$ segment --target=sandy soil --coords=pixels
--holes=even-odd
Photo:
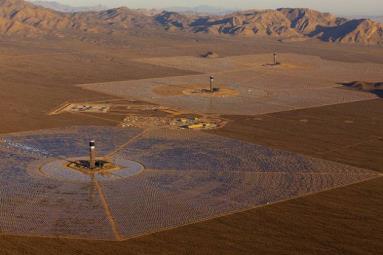
[[[131,61],[128,53],[122,57],[116,57],[112,49],[102,48],[89,44],[86,51],[82,48],[86,45],[79,43],[74,43],[66,47],[63,41],[61,49],[57,49],[55,44],[48,42],[43,42],[39,44],[31,42],[28,44],[24,42],[11,44],[11,46],[4,42],[0,44],[0,74],[3,78],[0,84],[0,98],[1,96],[0,107],[3,119],[0,132],[9,132],[79,124],[95,124],[110,125],[109,122],[81,115],[68,117],[64,115],[48,116],[48,112],[67,101],[74,102],[102,100],[114,98],[106,95],[82,90],[72,85],[83,83],[96,82],[101,80],[108,81],[143,78],[148,76],[155,77],[174,75],[190,74],[191,72],[140,64]]]

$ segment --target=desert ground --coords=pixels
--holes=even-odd
[[[5,38],[0,41],[1,91],[0,109],[2,113],[1,138],[14,144],[27,144],[41,150],[33,159],[25,156],[23,150],[5,146],[0,149],[7,165],[13,165],[11,154],[43,167],[39,173],[33,168],[15,178],[21,182],[10,185],[7,181],[17,171],[2,166],[2,201],[8,209],[2,211],[0,226],[0,253],[12,254],[175,254],[378,254],[382,248],[382,210],[383,104],[379,93],[355,90],[341,84],[352,82],[383,82],[383,48],[318,43],[313,41],[284,43],[265,39],[241,39],[169,34],[131,37],[124,42],[61,40],[31,40],[15,41]],[[113,182],[96,179],[93,192],[103,194],[99,200],[90,200],[91,193],[80,184],[61,180],[72,176],[57,176],[41,156],[41,151],[51,151],[58,138],[68,149],[68,139],[76,141],[72,151],[55,151],[56,156],[72,157],[84,150],[84,141],[78,141],[73,137],[103,136],[102,129],[118,131],[112,148],[104,147],[106,153],[114,148],[116,157],[132,159],[145,165],[149,171]],[[204,130],[183,130],[169,127],[174,120],[192,116],[217,124],[216,128]],[[209,75],[214,75],[216,85],[228,90],[222,95],[203,95],[191,92],[208,86]],[[190,160],[190,155],[207,160],[191,165],[186,164],[173,149],[184,152],[183,157]],[[271,66],[273,52],[278,52],[281,65]],[[202,54],[214,50],[219,58],[202,58]],[[21,205],[16,207],[7,197],[15,195]],[[130,204],[125,195],[139,198]],[[50,219],[49,206],[58,213]],[[85,125],[97,131],[75,129]],[[120,143],[134,138],[128,145],[122,148]],[[39,187],[46,185],[46,193],[41,195]],[[218,168],[222,170],[219,176],[213,174]],[[254,170],[253,162],[262,162]],[[52,177],[42,179],[41,172]],[[54,200],[58,193],[62,202]],[[80,229],[78,222],[87,225]],[[31,193],[34,199],[26,201]],[[211,156],[202,158],[198,153]],[[51,136],[53,141],[44,140]]]
[[[378,81],[383,79],[383,65],[379,64],[355,63],[346,63],[324,60],[319,57],[303,56],[296,54],[279,54],[278,58],[281,64],[273,66],[273,54],[259,54],[236,57],[228,57],[209,59],[198,57],[180,57],[140,59],[136,61],[153,65],[186,70],[201,73],[201,75],[190,75],[161,78],[134,80],[126,82],[118,82],[80,85],[83,88],[128,99],[144,100],[154,103],[171,107],[183,111],[203,113],[247,115],[255,115],[335,104],[379,98],[372,93],[361,93],[357,91],[345,89],[340,83],[347,81],[362,81],[367,80]],[[202,88],[209,89],[209,78],[211,74],[214,78],[215,85],[222,90],[221,94],[211,95],[197,92]]]

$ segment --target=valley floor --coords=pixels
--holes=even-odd
[[[187,38],[170,35],[163,38],[133,38],[124,47],[116,44],[103,45],[72,41],[53,42],[11,41],[4,40],[0,42],[0,109],[2,118],[0,132],[6,133],[76,125],[116,125],[115,121],[89,116],[66,113],[58,115],[47,115],[50,111],[65,102],[82,102],[115,99],[115,96],[82,89],[76,85],[83,84],[191,75],[200,75],[200,71],[131,61],[138,58],[197,56],[213,49],[222,57],[228,56],[270,53],[274,51],[316,56],[329,60],[351,63],[383,64],[383,49],[351,46],[341,46],[318,43],[285,43],[257,40],[241,41],[229,38],[223,39],[199,37]],[[383,178],[379,177],[373,180],[244,212],[121,242],[91,241],[50,238],[40,238],[8,236],[0,236],[0,254],[188,254],[378,254],[383,248],[383,221],[380,216],[383,209]],[[368,169],[383,173],[383,99],[374,99],[365,101],[272,113],[254,116],[224,115],[231,122],[222,129],[208,131],[222,136],[300,153],[310,156]]]

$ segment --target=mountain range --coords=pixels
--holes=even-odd
[[[136,10],[152,15],[161,13],[163,11],[167,11],[176,12],[184,14],[205,15],[223,15],[231,13],[236,11],[239,9],[233,9],[216,7],[207,5],[199,5],[201,6],[189,7],[169,7],[161,9],[136,9]],[[61,12],[73,13],[75,12],[98,11],[107,10],[109,7],[101,5],[93,6],[88,6],[78,7],[66,5],[53,1],[32,1],[33,4]]]
[[[283,8],[275,10],[254,10],[240,11],[223,15],[201,15],[164,11],[160,13],[149,14],[141,10],[134,10],[124,7],[99,11],[69,13],[59,12],[20,0],[0,0],[0,35],[32,37],[41,36],[72,36],[78,34],[84,36],[91,33],[120,34],[125,34],[135,31],[162,31],[203,34],[209,34],[219,36],[226,35],[240,37],[270,37],[281,40],[296,40],[317,39],[328,42],[351,43],[374,45],[383,45],[383,24],[369,19],[352,19],[340,18],[328,13],[322,13],[314,10],[294,8]]]
[[[383,16],[351,16],[348,18],[353,19],[370,19],[378,22],[383,23]]]
[[[175,12],[192,15],[226,15],[239,10],[237,9],[222,8],[206,5],[199,5],[201,6],[191,7],[172,7],[164,8],[164,11]]]
[[[76,7],[68,5],[66,5],[53,1],[34,1],[33,4],[39,6],[51,9],[56,11],[68,13],[80,12],[84,12],[99,11],[106,10],[109,8],[107,7],[102,5],[90,6],[84,6]]]

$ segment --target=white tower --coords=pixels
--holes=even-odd
[[[90,169],[92,169],[96,168],[96,151],[95,142],[93,139],[91,142],[90,140],[89,146],[90,154],[90,158],[89,165]]]

